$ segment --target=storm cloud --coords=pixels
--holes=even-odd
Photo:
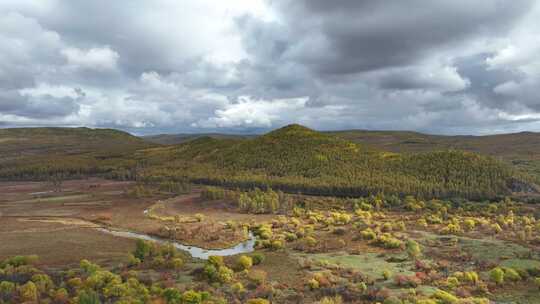
[[[319,129],[341,129],[345,128],[414,130],[448,134],[479,134],[527,130],[540,131],[540,103],[536,91],[540,83],[540,4],[533,0],[495,1],[436,0],[432,1],[287,0],[181,1],[97,1],[9,0],[0,2],[0,123],[1,127],[46,125],[66,126],[115,127],[140,134],[207,131],[240,132],[263,131],[295,122]]]

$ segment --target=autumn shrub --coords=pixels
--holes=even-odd
[[[222,256],[209,256],[207,263],[215,266],[216,267],[222,266],[224,265],[224,261]]]
[[[91,275],[98,271],[100,269],[99,265],[92,263],[89,261],[85,259],[84,259],[80,261],[80,267],[83,272],[88,275]]]
[[[375,232],[370,228],[368,228],[362,231],[361,230],[361,235],[363,239],[368,240],[374,240],[377,236]]]
[[[406,227],[405,222],[401,221],[400,221],[396,223],[395,224],[393,228],[395,231],[405,231],[406,229]]]
[[[182,268],[184,264],[184,263],[183,259],[179,258],[175,258],[171,260],[171,267],[176,270],[178,270]]]
[[[427,216],[426,217],[425,219],[427,223],[432,224],[442,224],[443,222],[443,221],[440,215],[436,214],[431,214]]]
[[[428,226],[428,224],[426,220],[427,219],[421,218],[417,220],[416,224],[424,228],[427,228]]]
[[[251,299],[248,299],[246,302],[246,304],[270,304],[270,302],[268,300],[260,298],[255,298]]]
[[[234,273],[233,272],[231,269],[225,266],[221,266],[218,268],[217,277],[219,282],[222,283],[226,283],[230,282],[233,278]]]
[[[181,296],[181,303],[184,304],[200,304],[202,303],[209,298],[209,294],[206,292],[200,292],[192,290],[189,290],[184,292]]]
[[[463,221],[463,225],[466,231],[469,231],[475,228],[476,224],[476,222],[472,219],[467,219]]]
[[[504,280],[505,273],[504,272],[501,268],[497,267],[491,270],[490,269],[489,276],[491,281],[498,285],[499,285],[503,284]]]
[[[383,232],[391,232],[393,229],[393,224],[389,222],[387,222],[383,224],[380,230]]]
[[[403,244],[404,243],[400,240],[392,236],[392,235],[388,233],[384,233],[380,235],[374,240],[373,239],[373,244],[383,247],[383,248],[392,249],[400,248]]]
[[[0,263],[0,268],[3,268],[8,265],[15,267],[17,267],[25,265],[31,265],[38,261],[39,257],[36,255],[26,255],[24,256],[16,256],[8,258],[4,260]]]
[[[351,220],[352,219],[351,215],[343,212],[332,212],[331,215],[334,223],[338,225],[343,225],[348,224]]]
[[[271,247],[269,247],[273,250],[279,250],[284,248],[284,244],[283,241],[279,240],[273,240],[271,243]]]
[[[460,284],[460,282],[458,278],[454,276],[449,276],[446,280],[446,284],[449,288],[453,289],[457,288]]]
[[[310,289],[313,290],[319,289],[320,286],[318,281],[316,279],[312,278],[313,279],[308,280],[307,284]]]
[[[442,234],[458,234],[462,232],[462,230],[459,224],[451,223],[449,223],[446,227],[442,228],[440,232]]]
[[[231,285],[231,289],[234,294],[238,296],[241,296],[247,292],[244,286],[241,282],[237,282]]]
[[[307,246],[312,247],[316,246],[317,242],[317,241],[314,237],[308,236],[310,237],[306,237],[304,240]]]
[[[342,304],[343,302],[342,298],[339,296],[336,296],[332,297],[324,297],[317,303],[322,304]]]
[[[289,242],[292,242],[298,239],[298,237],[295,233],[287,232],[285,234],[285,240]]]
[[[420,246],[416,241],[412,240],[408,240],[406,244],[406,248],[408,256],[412,259],[414,259],[418,258],[421,254],[421,248]]]
[[[37,301],[38,297],[38,290],[36,286],[33,282],[30,281],[25,284],[20,286],[19,285],[18,292],[20,297],[23,302],[27,301],[32,302],[33,302]]]
[[[518,272],[514,269],[505,267],[506,268],[503,268],[504,274],[504,278],[505,280],[514,281],[512,282],[518,281],[522,279]]]
[[[237,266],[239,270],[248,270],[252,267],[253,263],[253,259],[252,258],[248,256],[243,255],[239,257],[237,261]]]
[[[205,219],[205,215],[200,213],[196,213],[194,216],[194,218],[195,218],[197,222],[201,222]]]
[[[216,187],[210,187],[210,186],[204,188],[201,193],[201,198],[208,200],[217,200],[224,199],[226,195],[226,193],[224,189]]]
[[[270,225],[264,224],[265,225],[260,225],[256,231],[255,230],[255,235],[256,235],[261,239],[268,239],[272,238],[273,235],[272,228]]]
[[[387,269],[386,269],[382,271],[382,276],[384,280],[388,280],[391,277],[392,273]]]
[[[140,265],[141,264],[141,260],[134,255],[132,254],[128,254],[127,263],[128,267],[136,267]]]
[[[9,300],[14,297],[16,289],[16,284],[8,281],[3,281],[1,282],[0,283],[0,303],[3,299],[7,303],[9,303]]]
[[[492,228],[493,233],[498,234],[502,232],[502,228],[501,227],[498,223],[493,223],[495,224],[491,225],[491,230]]]
[[[441,303],[439,304],[456,304],[459,302],[459,298],[458,298],[454,295],[448,292],[441,290],[437,290],[433,295],[432,297],[436,299]]]
[[[45,274],[36,274],[32,276],[31,281],[35,283],[36,286],[39,293],[45,293],[49,291],[50,289],[54,288],[54,284],[49,276]]]
[[[82,279],[78,277],[76,277],[68,279],[67,284],[71,289],[76,290],[80,288],[83,284]]]
[[[466,271],[468,272],[464,272],[462,276],[462,280],[463,280],[466,282],[475,284],[479,282],[479,276],[476,272],[472,271]]]
[[[167,304],[181,304],[182,300],[182,294],[178,289],[174,288],[166,288],[162,293],[163,298],[165,299]]]

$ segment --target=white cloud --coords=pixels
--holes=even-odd
[[[222,109],[216,110],[214,117],[199,121],[192,125],[196,127],[211,128],[251,127],[252,128],[269,128],[279,121],[289,121],[303,109],[305,108],[308,98],[304,97],[284,99],[268,100],[258,100],[254,99],[249,96],[240,96],[236,102],[228,104]]]
[[[76,89],[71,87],[59,85],[52,85],[45,83],[41,83],[32,88],[28,88],[20,90],[21,95],[26,96],[32,96],[49,95],[53,97],[58,98],[66,97],[75,98],[80,97],[81,93]]]
[[[69,65],[76,68],[100,70],[101,71],[112,70],[116,69],[118,59],[120,57],[118,53],[110,48],[111,47],[106,46],[106,47],[97,48],[93,48],[85,50],[77,48],[70,47],[62,50],[61,52],[67,60]]]
[[[456,67],[438,62],[426,62],[414,66],[402,67],[387,69],[366,74],[365,81],[370,82],[380,86],[385,89],[402,90],[412,89],[433,90],[443,92],[453,92],[462,90],[470,85],[469,80],[463,78],[457,71]]]

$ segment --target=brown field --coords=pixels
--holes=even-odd
[[[130,239],[122,239],[107,235],[88,227],[82,226],[78,223],[54,221],[49,222],[29,221],[19,218],[2,218],[0,228],[0,260],[17,255],[38,255],[42,264],[49,266],[67,266],[78,263],[82,258],[100,262],[105,264],[124,260],[127,252],[134,249],[134,241]]]
[[[85,258],[105,263],[123,260],[128,252],[134,248],[134,240],[115,237],[99,232],[95,228],[100,226],[90,220],[114,204],[120,204],[127,205],[128,201],[105,193],[107,191],[118,190],[131,186],[128,182],[113,182],[95,179],[88,180],[68,181],[63,184],[62,191],[58,193],[52,192],[48,184],[36,182],[10,182],[0,183],[0,260],[15,255],[26,255],[35,254],[40,256],[40,262],[47,265],[67,265],[76,263]]]
[[[133,249],[135,241],[106,234],[94,229],[100,227],[105,227],[167,237],[162,231],[164,227],[181,226],[182,232],[176,239],[184,243],[207,248],[224,248],[241,241],[246,237],[238,231],[227,231],[224,227],[226,221],[247,222],[255,218],[259,220],[270,220],[273,216],[266,215],[256,216],[237,213],[224,201],[206,202],[200,199],[200,190],[196,189],[190,194],[175,197],[159,194],[143,198],[132,198],[125,194],[125,190],[133,186],[133,182],[120,182],[97,179],[67,181],[63,183],[61,192],[53,192],[50,185],[40,182],[0,182],[0,260],[11,256],[37,254],[43,264],[56,265],[76,263],[84,258],[104,263],[117,262],[125,258],[127,252]],[[148,217],[143,212],[158,203],[161,207],[153,209],[159,217],[176,217],[187,220],[179,223]],[[204,219],[200,222],[194,219],[194,214],[204,214]]]

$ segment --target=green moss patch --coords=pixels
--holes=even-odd
[[[344,253],[332,253],[330,254],[302,254],[301,256],[309,258],[319,262],[327,262],[331,264],[336,264],[344,267],[357,269],[364,274],[374,279],[383,279],[382,273],[386,271],[390,272],[392,276],[396,274],[414,275],[412,262],[408,261],[396,263],[388,262],[389,259],[393,257],[399,259],[403,257],[401,254],[386,254],[382,255],[378,253],[363,253],[359,255],[352,255]]]
[[[518,270],[539,269],[540,269],[540,261],[536,260],[528,259],[508,259],[510,260],[503,261],[500,265],[504,267],[514,268],[514,269]]]

